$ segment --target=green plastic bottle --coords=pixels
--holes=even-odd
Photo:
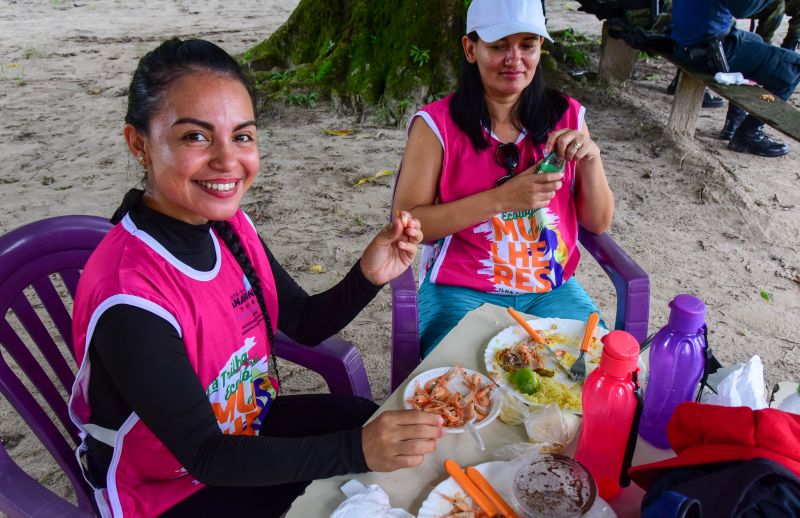
[[[565,168],[565,160],[559,157],[555,151],[552,151],[544,157],[535,170],[535,174],[550,173],[554,173],[563,172]],[[536,229],[537,235],[540,234],[544,227],[542,209],[536,209],[531,217],[531,226]]]
[[[535,172],[538,174],[543,173],[552,173],[563,172],[565,167],[565,161],[557,155],[556,151],[552,151],[548,154],[547,154],[539,164]]]

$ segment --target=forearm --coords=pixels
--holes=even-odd
[[[579,223],[590,232],[599,234],[606,231],[611,224],[614,208],[613,194],[608,184],[601,159],[598,157],[590,161],[579,162],[577,168],[576,193],[576,204]]]
[[[218,433],[210,437],[198,447],[186,468],[197,479],[206,484],[220,486],[262,486],[312,480],[350,473],[359,473],[368,471],[361,447],[361,428],[322,435],[296,438],[225,435]]]
[[[251,486],[277,484],[325,477],[352,472],[367,471],[362,449],[360,428],[306,437],[288,438],[265,436],[248,436],[226,435],[222,433],[205,391],[188,359],[182,340],[168,322],[147,311],[129,306],[114,306],[100,318],[92,343],[101,364],[93,366],[93,370],[106,369],[121,397],[190,474],[204,483],[229,486]],[[281,418],[290,416],[295,407],[290,404]],[[281,417],[268,412],[265,418],[265,426],[270,419]]]
[[[424,234],[425,242],[432,242],[484,221],[501,212],[502,208],[495,195],[496,190],[492,189],[448,203],[425,205],[414,207],[397,207],[397,209],[409,211],[416,218],[420,221]]]

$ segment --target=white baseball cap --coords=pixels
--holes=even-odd
[[[475,31],[484,42],[494,42],[512,34],[521,33],[531,33],[545,37],[549,41],[553,41],[546,30],[542,4],[542,0],[472,0],[467,13],[467,34]]]

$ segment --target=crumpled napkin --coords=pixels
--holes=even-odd
[[[714,80],[718,83],[727,85],[736,84],[741,84],[751,86],[755,86],[757,83],[754,81],[747,79],[739,72],[733,72],[729,73],[717,72],[714,77]]]
[[[702,402],[712,404],[724,406],[746,406],[755,410],[767,408],[763,370],[763,365],[759,356],[755,355],[746,363],[738,363],[730,367],[720,369],[708,377],[708,385],[715,388],[717,394],[713,394],[707,388],[703,393]]]
[[[332,513],[331,518],[414,518],[414,516],[402,509],[396,508],[391,508],[388,495],[377,484],[372,484],[366,487],[360,482],[354,479],[344,484],[340,489],[348,498],[338,506],[336,510]]]

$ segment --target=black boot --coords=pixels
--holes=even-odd
[[[669,95],[674,95],[676,91],[678,82],[680,78],[681,73],[680,69],[678,69],[673,79],[666,89],[666,93]]]
[[[724,106],[725,101],[722,97],[714,95],[709,89],[705,88],[702,106],[704,108],[715,108]]]
[[[755,155],[767,157],[776,157],[788,154],[789,150],[787,145],[769,138],[764,134],[763,129],[764,123],[759,119],[749,114],[742,122],[733,135],[729,143],[728,148],[734,151],[754,154]]]
[[[730,140],[736,130],[747,115],[745,111],[731,102],[729,106],[724,127],[720,133],[719,138],[723,140]]]
[[[793,37],[790,38],[787,34],[787,37],[783,41],[781,45],[782,48],[794,51],[798,51],[798,46],[800,46],[800,39]]]

